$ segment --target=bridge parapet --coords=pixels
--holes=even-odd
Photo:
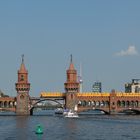
[[[0,101],[15,101],[15,97],[0,97]]]
[[[135,96],[140,97],[140,93],[127,93],[121,92],[117,92],[116,95],[118,97],[137,97]]]
[[[83,97],[87,97],[92,96],[92,97],[96,96],[99,97],[106,96],[106,97],[110,96],[110,93],[105,92],[101,93],[88,92],[85,92],[81,93],[77,93],[77,96],[80,97],[80,96]]]
[[[101,110],[105,112],[105,113],[109,113],[111,114],[116,113],[130,108],[134,108],[132,109],[135,110],[139,111],[140,109],[140,94],[136,93],[132,93],[116,92],[115,91],[110,93],[108,92],[96,93],[92,92],[74,93],[76,96],[75,101],[77,102],[78,108],[78,112],[79,112],[90,109],[94,110],[95,107],[95,110]],[[40,95],[40,97],[31,97],[31,101],[32,107],[38,102],[41,100],[51,100],[55,101],[61,99],[67,100],[66,99],[66,95],[68,95],[67,93],[55,92],[41,92]]]

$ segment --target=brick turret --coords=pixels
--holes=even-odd
[[[77,80],[77,72],[74,67],[74,65],[72,61],[72,56],[71,54],[71,59],[69,69],[67,71],[67,80],[64,85],[65,85],[65,89],[66,93],[70,93],[68,92],[72,93],[79,92],[79,82]]]
[[[72,56],[71,54],[71,59],[69,69],[67,71],[67,80],[64,85],[65,85],[66,99],[66,108],[68,109],[72,109],[73,111],[76,104],[77,106],[77,94],[75,93],[79,92],[79,82],[77,80],[77,72],[74,67],[74,65],[72,61]]]
[[[24,60],[24,55],[22,55],[22,62],[19,70],[18,71],[18,80],[16,84],[15,85],[17,93],[17,102],[16,111],[17,115],[28,115],[30,114],[29,109],[29,97],[30,83],[28,81],[28,72],[25,67]]]

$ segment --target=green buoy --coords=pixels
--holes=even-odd
[[[43,134],[43,129],[41,125],[37,125],[35,133],[38,134]]]

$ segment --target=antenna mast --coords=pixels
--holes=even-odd
[[[80,62],[80,72],[79,79],[80,89],[80,93],[84,92],[83,91],[83,86],[82,73],[82,66]]]

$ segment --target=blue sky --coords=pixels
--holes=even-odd
[[[8,0],[10,1],[0,1],[0,63],[1,67],[0,72],[0,89],[7,94],[11,96],[16,96],[15,83],[17,80],[17,70],[19,69],[21,62],[21,55],[25,54],[25,63],[29,73],[29,80],[31,84],[31,90],[30,92],[31,96],[39,96],[40,91],[57,91],[64,92],[64,83],[66,80],[66,69],[68,68],[70,59],[70,54],[73,54],[73,58],[75,66],[79,73],[80,63],[82,63],[83,82],[84,91],[92,91],[92,84],[97,80],[102,82],[103,91],[109,92],[113,89],[120,91],[124,91],[124,84],[131,81],[132,78],[140,78],[140,67],[139,63],[140,57],[140,14],[140,1],[136,0],[105,0],[107,1],[99,0],[72,0],[68,1],[64,0],[34,0],[14,1]]]

